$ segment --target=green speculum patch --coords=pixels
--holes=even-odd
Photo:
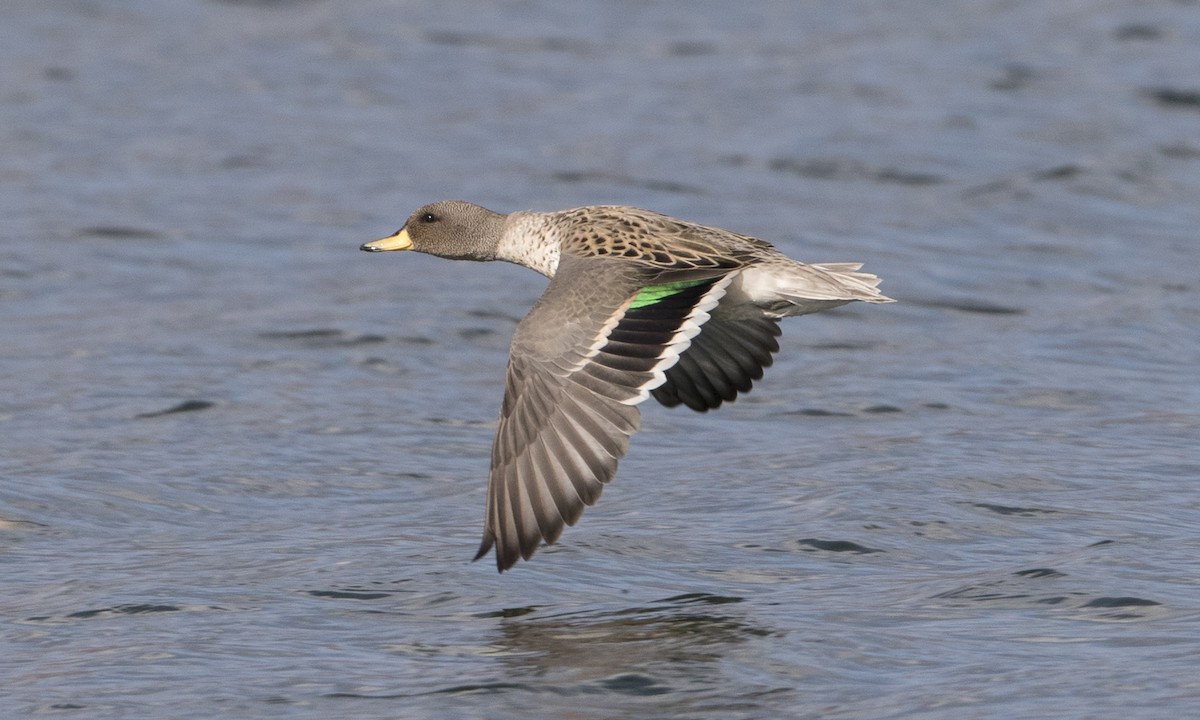
[[[632,310],[655,304],[666,298],[685,290],[711,281],[709,279],[700,280],[682,281],[647,286],[641,290],[630,305],[628,309]]]

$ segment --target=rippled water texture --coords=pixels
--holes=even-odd
[[[1200,492],[1200,305],[1197,282],[1200,179],[1200,6],[1186,1],[501,3],[160,0],[6,0],[0,7],[0,549],[0,714],[70,717],[755,718],[1180,718],[1200,702]],[[560,544],[501,577],[490,562],[469,563],[481,530],[486,472],[509,336],[545,283],[525,269],[357,252],[358,244],[394,230],[416,205],[443,197],[465,197],[501,211],[623,201],[760,236],[806,261],[864,261],[900,303],[788,320],[778,362],[749,397],[707,416],[650,406],[616,481]]]

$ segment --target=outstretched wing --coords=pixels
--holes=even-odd
[[[773,363],[773,354],[779,350],[778,338],[781,333],[778,319],[762,314],[756,317],[723,317],[719,306],[711,312],[712,317],[683,353],[676,364],[665,371],[666,382],[652,391],[653,397],[668,408],[683,404],[694,410],[702,412],[719,407],[723,401],[733,401],[739,392],[749,392],[754,381],[762,378],[764,369]]]
[[[548,289],[514,333],[507,373],[505,395],[493,448],[484,534],[476,560],[495,547],[497,567],[502,573],[521,558],[529,559],[542,542],[555,543],[565,526],[575,524],[586,505],[594,504],[613,475],[641,418],[636,406],[665,381],[664,372],[675,364],[722,297],[731,277],[712,269],[670,276],[671,282],[655,284],[644,268],[611,259],[564,255]]]

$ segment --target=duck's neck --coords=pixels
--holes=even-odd
[[[547,214],[530,211],[514,212],[508,217],[499,243],[496,249],[496,259],[510,262],[527,267],[548,277],[554,277],[560,258],[561,236],[551,223],[547,222]]]

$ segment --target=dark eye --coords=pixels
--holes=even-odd
[[[432,213],[426,211],[421,217],[421,221],[427,223],[432,223],[437,221],[439,218]]]

